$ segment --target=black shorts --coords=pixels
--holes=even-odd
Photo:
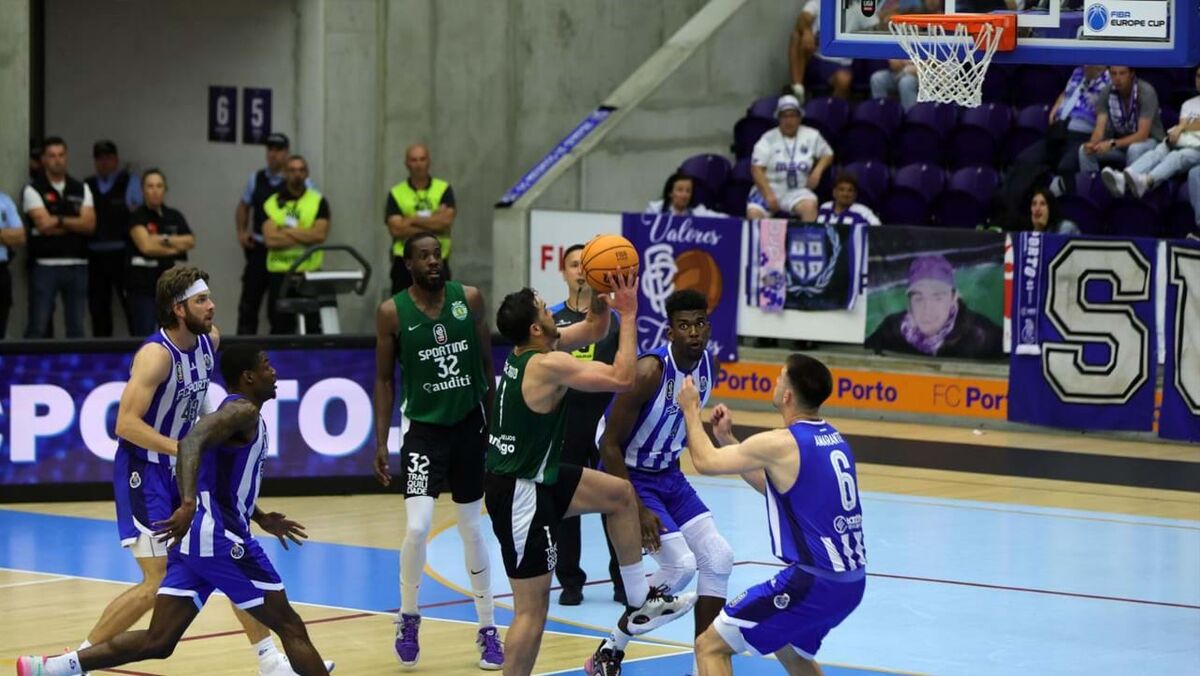
[[[448,489],[455,503],[465,504],[482,499],[485,456],[488,444],[486,423],[480,405],[455,425],[445,426],[411,421],[401,445],[401,472],[405,497],[429,496],[435,498]]]
[[[557,564],[557,546],[559,525],[566,514],[582,476],[582,467],[561,463],[557,481],[554,485],[546,485],[528,480],[487,473],[485,481],[486,493],[485,502],[502,554],[507,575],[512,579],[525,579],[537,577],[552,572]]]

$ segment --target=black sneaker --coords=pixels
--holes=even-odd
[[[575,587],[564,587],[561,592],[558,601],[560,605],[567,606],[577,606],[582,603],[584,596],[581,588]]]
[[[621,672],[621,665],[625,652],[606,647],[607,641],[602,640],[598,648],[585,662],[584,668],[586,676],[618,676]]]
[[[628,609],[617,625],[629,635],[640,635],[666,624],[685,615],[697,601],[697,595],[693,592],[673,596],[667,593],[666,587],[652,587],[642,607]]]

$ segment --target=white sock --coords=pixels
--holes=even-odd
[[[632,640],[632,636],[622,631],[618,628],[613,629],[606,641],[606,647],[614,650],[624,651],[629,642]]]
[[[638,608],[644,605],[649,592],[649,587],[641,560],[632,564],[619,566],[620,573],[626,594],[627,605],[633,608]]]
[[[427,539],[432,525],[434,498],[426,496],[408,497],[405,501],[407,529],[402,546],[400,578],[401,588],[401,614],[419,615],[419,589],[426,558]]]
[[[256,655],[261,668],[269,668],[274,666],[278,661],[280,655],[272,637],[269,636],[250,648]]]
[[[80,676],[83,672],[79,660],[77,651],[63,655],[47,658],[45,662],[46,676]]]
[[[93,645],[89,640],[85,639],[86,640],[82,641],[77,650],[81,651],[92,646]]]
[[[494,626],[494,600],[490,585],[490,568],[489,555],[484,538],[481,525],[482,499],[471,503],[457,505],[458,515],[458,528],[463,542],[466,565],[469,576],[480,629]]]

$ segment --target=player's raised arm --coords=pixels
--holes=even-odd
[[[594,291],[586,320],[561,329],[558,346],[560,350],[569,351],[599,342],[607,335],[611,319],[609,307],[619,313],[622,335],[627,324],[634,328],[633,334],[636,338],[637,290],[638,279],[636,275],[626,275],[619,272],[608,277],[613,290],[611,301],[607,294]]]
[[[395,302],[389,299],[382,302],[376,311],[376,363],[373,394],[373,401],[376,443],[376,454],[374,462],[375,475],[382,485],[389,486],[391,478],[388,466],[388,452],[387,443],[395,393],[394,373],[396,366],[398,323],[398,317]]]
[[[690,376],[686,379],[677,396],[677,401],[683,412],[688,434],[688,447],[697,471],[706,475],[744,474],[757,470],[763,470],[794,448],[794,441],[786,429],[769,431],[756,434],[742,442],[717,448],[704,430],[699,403],[699,394]]]
[[[154,397],[155,390],[170,376],[172,359],[166,348],[159,344],[146,344],[139,349],[134,358],[129,379],[123,391],[119,404],[115,431],[118,437],[146,450],[174,456],[177,452],[177,442],[161,434],[143,420]]]
[[[476,335],[488,388],[486,394],[485,405],[486,417],[490,420],[495,394],[496,382],[491,347],[491,332],[486,313],[486,304],[482,294],[476,287],[464,286],[464,294],[474,319]]]
[[[741,443],[732,432],[732,414],[729,408],[724,404],[718,404],[713,408],[711,420],[713,435],[719,447],[735,445]],[[764,470],[755,469],[741,474],[741,478],[759,493],[764,494],[766,490],[766,478]]]

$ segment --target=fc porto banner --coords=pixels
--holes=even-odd
[[[1155,266],[1158,242],[1146,239],[1117,240],[1023,232],[1015,242],[1013,301],[1014,340],[1009,377],[1009,420],[1076,429],[1145,430],[1152,429],[1155,387]]]
[[[808,311],[851,310],[861,289],[862,270],[865,260],[866,225],[788,223],[782,220],[764,219],[752,224],[748,275],[746,287],[748,303],[768,311],[791,310]]]
[[[623,236],[633,244],[640,256],[640,273],[638,335],[638,352],[652,350],[665,343],[668,325],[665,309],[666,298],[677,289],[695,289],[706,295],[712,331],[709,349],[720,362],[737,361],[737,319],[739,262],[741,253],[743,221],[737,219],[653,214],[623,214]]]
[[[1188,240],[1166,243],[1166,287],[1165,324],[1166,348],[1162,404],[1159,422],[1159,433],[1161,437],[1200,443],[1200,243]]]

